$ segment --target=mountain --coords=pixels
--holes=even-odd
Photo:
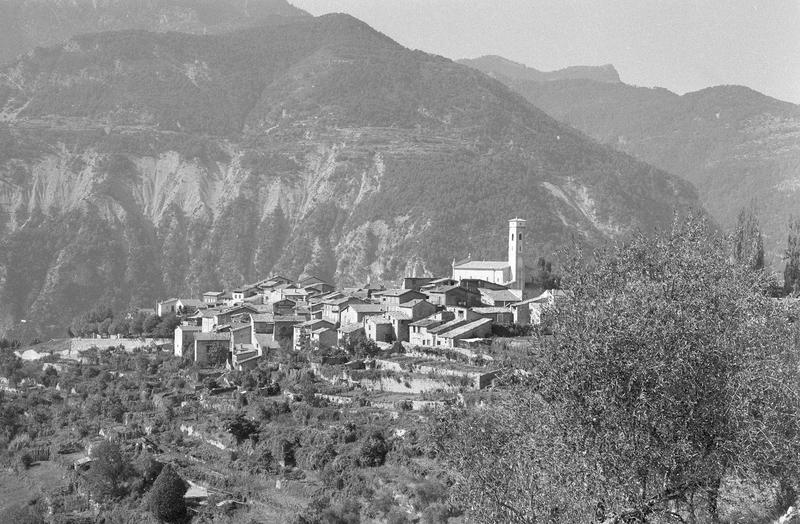
[[[527,219],[530,233],[527,257],[546,256],[573,239],[596,244],[640,228],[648,229],[669,223],[675,209],[699,205],[692,185],[590,139],[543,113],[494,79],[450,60],[406,49],[347,14],[285,19],[266,26],[213,35],[123,31],[76,36],[64,44],[26,54],[0,72],[0,317],[6,331],[55,334],[74,317],[100,301],[116,308],[149,305],[157,298],[233,287],[277,271],[293,278],[303,271],[346,284],[395,280],[405,275],[448,274],[453,257],[505,257],[507,220],[515,215]]]
[[[496,55],[486,55],[478,58],[458,60],[458,63],[483,71],[493,77],[522,81],[546,82],[559,80],[576,79],[584,79],[608,83],[617,83],[621,82],[618,72],[613,65],[609,64],[601,66],[573,66],[554,71],[544,72],[517,62],[512,61]]]
[[[225,32],[245,27],[263,24],[270,19],[277,17],[310,16],[306,12],[294,7],[284,0],[0,0],[0,64],[7,63],[19,55],[35,48],[53,45],[80,34],[112,30],[139,29],[163,32],[170,31],[205,34]]]
[[[599,141],[692,182],[697,188],[704,206],[724,228],[733,228],[741,208],[754,205],[759,212],[768,258],[772,266],[778,268],[785,248],[789,217],[800,212],[800,106],[772,98],[742,86],[716,86],[680,96],[665,89],[636,87],[622,83],[599,82],[585,78],[544,82],[507,74],[506,60],[485,61],[470,64],[501,81],[555,118],[579,129]]]

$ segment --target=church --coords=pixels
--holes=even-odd
[[[523,290],[525,285],[525,267],[523,257],[523,236],[526,225],[526,220],[518,218],[509,220],[508,259],[504,261],[480,261],[468,259],[452,263],[452,276],[453,280],[461,281],[463,279],[480,279],[514,289]]]

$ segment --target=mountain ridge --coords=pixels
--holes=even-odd
[[[503,66],[487,69],[484,61],[482,71],[491,74],[553,117],[582,131],[592,138],[691,182],[696,186],[703,204],[722,227],[731,230],[741,209],[754,205],[759,211],[769,266],[779,270],[785,245],[789,216],[796,214],[800,179],[800,106],[773,98],[745,86],[722,85],[680,95],[662,88],[649,88],[579,79],[540,82],[510,78],[499,73]]]
[[[52,46],[80,34],[128,29],[144,29],[161,32],[174,31],[189,33],[220,33],[255,25],[262,25],[275,18],[288,17],[311,17],[308,13],[291,5],[285,0],[34,0],[0,0],[0,64],[6,63],[38,47]]]
[[[483,56],[471,59],[460,59],[455,62],[486,72],[491,75],[497,75],[517,80],[541,81],[539,82],[569,79],[587,79],[600,82],[615,83],[621,82],[619,74],[615,67],[611,64],[607,64],[599,66],[571,66],[547,72],[536,69],[521,63],[510,60],[498,55],[483,55]]]
[[[674,211],[698,206],[693,186],[594,141],[549,116],[488,76],[443,58],[404,48],[359,20],[345,15],[326,15],[216,35],[129,32],[87,35],[23,56],[0,72],[0,146],[0,326],[6,332],[51,335],[100,300],[116,309],[150,305],[156,298],[238,286],[274,271],[294,276],[306,271],[343,285],[369,281],[390,283],[405,275],[447,275],[452,258],[468,253],[492,259],[505,251],[506,220],[513,215],[529,219],[528,257],[548,256],[573,238],[592,245],[670,223]]]

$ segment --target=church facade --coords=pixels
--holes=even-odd
[[[513,289],[524,290],[525,280],[525,267],[523,255],[523,244],[526,226],[526,220],[518,218],[509,220],[508,241],[508,256],[506,261],[481,261],[468,259],[452,263],[452,279],[459,281],[466,279],[480,279],[497,284],[503,285]]]

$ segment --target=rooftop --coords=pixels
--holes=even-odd
[[[455,319],[450,321],[443,323],[435,327],[428,329],[428,332],[434,334],[444,333],[454,328],[467,323],[467,321],[462,319]],[[490,320],[489,318],[485,320]]]
[[[195,341],[230,341],[230,333],[198,333],[195,337]]]
[[[443,285],[434,287],[426,290],[425,292],[430,294],[432,293],[436,294],[441,293],[448,293],[456,290],[460,288],[468,292],[472,292],[466,288],[461,288],[459,284],[453,284],[451,285]]]
[[[363,325],[359,323],[354,323],[350,324],[345,324],[341,326],[338,330],[340,332],[346,334],[352,333],[363,329]]]
[[[512,310],[506,307],[490,306],[486,307],[476,307],[472,308],[472,312],[473,311],[480,314],[491,314],[506,313],[511,314]]]
[[[411,308],[422,302],[426,302],[426,300],[422,298],[416,298],[400,304],[400,307],[407,308]]]
[[[377,291],[372,295],[381,296],[391,296],[398,297],[410,293],[417,293],[419,292],[409,289],[396,288],[392,289],[389,289],[381,291]]]
[[[361,303],[357,304],[350,304],[348,307],[354,311],[360,313],[379,313],[385,311],[385,306],[378,304],[366,304]]]
[[[465,261],[454,265],[454,269],[479,270],[502,270],[510,267],[508,261]]]
[[[521,293],[515,293],[508,289],[499,290],[495,290],[484,288],[479,288],[478,290],[480,294],[489,298],[493,300],[493,301],[510,302],[514,303],[519,301],[521,298]]]
[[[414,322],[410,324],[410,326],[423,327],[427,328],[432,326],[434,327],[440,325],[445,321],[434,318],[429,317]]]
[[[454,338],[466,334],[475,329],[492,324],[492,320],[487,318],[469,322],[463,325],[457,326],[449,331],[441,332],[438,336],[445,338]]]
[[[319,326],[333,327],[334,324],[325,320],[319,319],[311,319],[295,325],[295,327],[304,328]]]

